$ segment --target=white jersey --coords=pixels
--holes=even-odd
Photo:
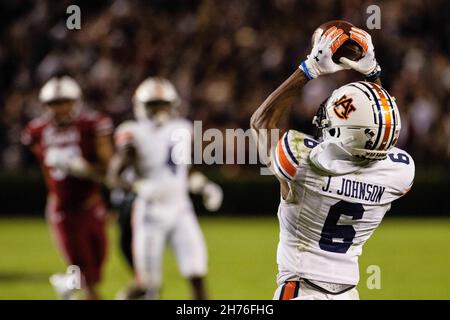
[[[131,121],[125,122],[118,127],[115,134],[115,142],[118,147],[122,147],[127,144],[131,144],[135,149],[137,153],[135,168],[137,179],[147,179],[162,189],[161,192],[170,194],[170,202],[190,201],[188,191],[188,173],[189,167],[188,162],[191,152],[192,123],[187,120],[180,118],[173,118],[158,126],[149,120]]]
[[[412,184],[414,176],[414,163],[410,155],[397,148],[393,148],[385,160],[374,161],[362,166],[353,165],[353,169],[344,174],[335,174],[318,169],[311,160],[311,150],[319,145],[314,139],[298,131],[290,130],[280,139],[273,156],[273,165],[278,177],[286,181],[291,188],[287,199],[281,199],[278,212],[280,227],[280,238],[277,255],[278,270],[278,284],[301,278],[334,283],[356,285],[359,281],[358,258],[362,251],[362,247],[378,226],[394,200],[398,199],[408,191]],[[331,167],[339,165],[339,161],[335,161]]]
[[[148,296],[154,299],[162,284],[162,266],[165,248],[167,243],[173,248],[179,268],[183,276],[188,278],[205,276],[207,269],[207,254],[206,245],[189,197],[188,182],[188,170],[191,151],[192,123],[186,120],[178,118],[173,118],[159,126],[148,120],[131,121],[123,123],[116,131],[115,138],[116,144],[119,148],[131,143],[137,153],[135,166],[136,179],[149,183],[157,189],[152,189],[152,193],[162,194],[165,196],[150,200],[139,192],[133,206],[132,220],[133,238],[132,244],[134,267],[138,284],[153,294]]]

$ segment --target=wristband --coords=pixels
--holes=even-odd
[[[370,82],[375,82],[379,77],[380,79],[381,73],[381,68],[378,63],[377,64],[374,70],[365,77],[365,81]]]
[[[303,61],[300,66],[300,68],[304,73],[306,76],[308,80],[312,80],[313,78],[310,74],[308,69],[305,63],[305,61]]]

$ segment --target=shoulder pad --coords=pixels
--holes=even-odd
[[[394,189],[400,196],[405,194],[409,191],[412,186],[414,180],[415,174],[415,164],[413,158],[405,151],[401,149],[397,148],[392,148],[384,162],[393,169],[393,174],[391,184]]]
[[[315,139],[301,132],[294,130],[289,130],[282,136],[277,145],[273,156],[276,173],[282,178],[290,180],[295,179],[299,169],[303,164],[307,162],[308,156],[312,148],[314,148],[318,143]]]

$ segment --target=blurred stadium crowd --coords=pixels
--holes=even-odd
[[[83,88],[86,103],[92,107],[107,112],[118,123],[130,116],[132,94],[137,85],[147,76],[160,75],[171,79],[177,87],[183,99],[180,112],[194,120],[204,120],[203,127],[230,128],[248,128],[250,115],[271,91],[292,72],[310,50],[310,37],[315,28],[325,21],[340,18],[365,28],[367,16],[366,9],[373,1],[276,0],[268,1],[222,0],[154,0],[150,1],[126,0],[58,1],[5,0],[0,3],[0,161],[2,168],[20,168],[30,163],[19,142],[21,130],[28,120],[42,113],[37,97],[41,85],[53,75],[68,73],[77,79]],[[384,86],[395,96],[402,114],[402,134],[399,144],[415,156],[416,162],[447,163],[450,158],[450,30],[448,1],[402,0],[374,2],[381,7],[381,30],[369,30],[373,37],[378,61],[382,64]],[[337,87],[345,82],[360,79],[359,75],[349,72],[344,72],[310,83],[294,107],[290,125],[306,131],[312,130],[310,122],[319,104]],[[78,4],[81,9],[81,30],[67,30],[66,25],[66,7],[71,4]]]

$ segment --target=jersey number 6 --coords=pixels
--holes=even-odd
[[[323,227],[319,244],[320,248],[326,251],[338,253],[346,253],[351,246],[356,233],[355,229],[350,225],[339,225],[337,224],[341,215],[351,216],[353,220],[358,220],[362,218],[364,211],[363,205],[358,203],[352,203],[344,201],[340,201],[331,206]],[[333,239],[337,239],[334,242]]]

